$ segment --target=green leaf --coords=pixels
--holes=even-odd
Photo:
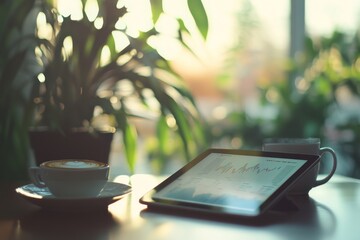
[[[109,48],[111,56],[112,61],[111,62],[117,61],[116,60],[117,54],[115,40],[113,35],[111,34],[109,34],[109,36],[108,40],[107,45]]]
[[[105,113],[110,114],[114,114],[117,122],[118,128],[121,129],[123,136],[123,141],[125,152],[126,160],[130,169],[131,173],[134,173],[135,169],[136,158],[137,138],[137,134],[136,127],[133,125],[128,123],[127,117],[129,114],[125,111],[124,107],[124,103],[122,102],[123,107],[117,111],[113,108],[109,100],[105,99],[98,98],[98,103],[103,109]]]
[[[152,13],[153,23],[156,23],[160,16],[163,12],[162,0],[150,0],[151,4],[151,9]]]
[[[189,31],[184,22],[183,19],[177,19],[179,26],[179,31],[183,32],[181,31],[183,31],[187,33],[189,33]],[[182,38],[182,36],[179,37]]]
[[[201,0],[187,0],[188,6],[193,18],[194,18],[196,25],[198,29],[204,38],[205,40],[207,37],[209,24],[208,23],[208,18],[205,9]]]
[[[191,140],[191,129],[189,125],[185,116],[185,114],[180,107],[171,97],[167,96],[168,104],[167,106],[175,119],[178,127],[178,132],[181,138],[184,148],[186,156],[186,157],[189,161],[190,158],[190,154],[189,143]]]
[[[183,36],[183,32],[188,33],[189,33],[189,31],[185,25],[183,20],[181,19],[177,19],[179,25],[178,36],[179,40],[184,47],[194,55],[192,56],[194,56],[200,60],[202,60],[199,57],[192,49],[184,40]]]
[[[134,173],[135,169],[136,155],[136,149],[137,143],[136,145],[137,139],[137,132],[135,126],[130,124],[127,124],[125,129],[123,129],[123,140],[125,148],[125,152],[128,165],[131,172],[132,173]]]
[[[122,107],[114,114],[119,128],[122,130],[123,136],[123,141],[125,152],[126,159],[131,173],[134,173],[135,169],[136,157],[137,137],[137,133],[136,128],[135,126],[129,123],[127,117],[128,113],[126,112],[124,103],[122,100]]]
[[[163,115],[161,115],[158,122],[157,127],[157,134],[159,142],[159,149],[161,154],[163,154],[166,152],[166,148],[165,150],[168,140],[168,127],[166,121],[166,117]]]

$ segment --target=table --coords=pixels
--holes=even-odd
[[[163,213],[148,211],[145,206],[140,204],[138,200],[143,194],[165,178],[148,175],[135,175],[131,177],[123,176],[117,177],[114,181],[125,183],[130,181],[134,191],[122,199],[110,205],[107,210],[91,212],[56,212],[46,211],[26,201],[15,193],[14,189],[24,183],[0,183],[0,240],[41,240],[62,239],[113,240],[117,239],[126,240],[188,240],[192,239],[201,240],[229,240],[234,239],[281,240],[298,239],[315,240],[319,239],[360,240],[360,180],[336,175],[326,184],[315,188],[310,191],[309,197],[290,197],[298,209],[283,211],[279,208],[266,214],[261,219],[254,221],[249,221],[230,219],[209,218],[205,216]]]

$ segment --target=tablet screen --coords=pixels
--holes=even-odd
[[[156,190],[151,196],[154,201],[188,205],[189,206],[207,206],[208,208],[217,209],[223,212],[233,212],[245,215],[258,215],[264,202],[278,190],[282,187],[285,182],[307,163],[307,159],[279,157],[258,155],[248,155],[217,152],[211,152],[179,174],[171,180]]]

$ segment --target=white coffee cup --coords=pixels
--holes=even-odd
[[[80,198],[97,197],[107,182],[109,173],[109,165],[107,164],[91,160],[71,159],[65,159],[63,160],[55,160],[44,162],[38,167],[33,167],[29,169],[30,178],[35,186],[42,188],[47,187],[54,196],[64,198]]]
[[[277,138],[273,139],[265,139],[263,143],[263,151],[274,152],[294,153],[312,155],[319,155],[322,160],[301,178],[294,186],[290,191],[290,194],[307,194],[312,188],[323,184],[329,181],[335,172],[337,164],[337,159],[336,154],[334,150],[328,147],[320,147],[320,138]],[[320,163],[326,159],[321,157],[325,154],[330,152],[332,164],[332,168],[328,175],[322,179],[318,180],[317,178],[319,173]]]

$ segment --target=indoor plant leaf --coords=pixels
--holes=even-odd
[[[207,16],[202,0],[187,0],[188,6],[191,13],[193,17],[197,27],[205,40],[207,37],[209,25]]]
[[[115,126],[122,134],[126,157],[131,171],[135,169],[137,130],[130,118],[134,117],[159,119],[162,127],[166,126],[164,120],[169,114],[173,115],[179,125],[170,130],[178,134],[184,143],[185,151],[189,153],[187,141],[191,141],[191,127],[199,116],[196,108],[194,99],[181,81],[180,76],[173,70],[168,61],[163,58],[149,43],[150,38],[159,34],[154,26],[146,32],[141,32],[135,37],[129,34],[126,24],[121,30],[115,27],[118,21],[123,21],[122,17],[127,13],[126,7],[117,7],[117,0],[98,0],[99,11],[97,16],[101,21],[101,26],[95,24],[96,21],[89,20],[83,7],[83,18],[75,20],[70,16],[58,16],[62,21],[54,24],[54,32],[51,47],[44,48],[43,61],[44,69],[42,73],[45,77],[44,82],[34,84],[37,89],[33,91],[39,112],[44,123],[48,126],[54,126],[64,131],[76,127],[87,126],[92,123],[92,119],[95,111],[110,115],[115,121]],[[155,23],[163,11],[161,0],[153,1],[151,3]],[[116,44],[118,40],[114,31],[123,36],[127,45],[118,52]],[[163,131],[158,131],[162,145],[165,140]],[[206,14],[195,20],[200,27],[200,19],[206,17]],[[205,34],[206,24],[202,24],[202,33]],[[204,10],[201,2],[200,15]],[[135,108],[129,105],[137,104]],[[191,5],[192,10],[196,5]],[[71,43],[71,48],[66,47]],[[104,60],[103,56],[109,56]]]
[[[150,0],[151,4],[152,15],[153,23],[156,23],[163,11],[162,0]]]

